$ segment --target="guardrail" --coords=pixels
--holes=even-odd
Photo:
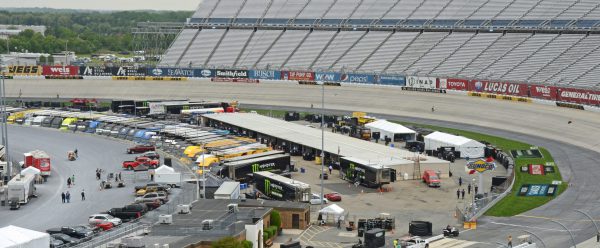
[[[509,186],[500,194],[496,196],[490,196],[494,198],[494,199],[486,204],[482,207],[478,209],[474,212],[472,216],[470,216],[469,221],[474,221],[482,215],[497,203],[505,197],[511,192],[514,185],[515,179],[515,174],[514,167],[509,167],[508,169],[510,172],[509,176],[511,177],[511,182]]]
[[[126,236],[132,234],[138,235],[150,232],[151,228],[151,224],[142,223],[138,221],[135,222],[123,224],[119,227],[105,232],[98,236],[97,236],[90,240],[73,246],[75,248],[89,248],[100,247],[110,242]]]

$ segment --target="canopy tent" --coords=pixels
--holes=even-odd
[[[345,215],[346,215],[345,210],[336,204],[332,204],[328,206],[320,210],[319,209],[319,214],[323,216],[323,220],[325,220],[331,218],[337,222],[339,220],[343,220]]]
[[[454,147],[456,151],[460,152],[460,158],[479,158],[484,157],[484,151],[485,145],[477,141],[460,136],[458,136],[441,132],[434,132],[424,137],[425,147],[426,150],[435,150],[441,147]]]
[[[40,170],[32,166],[30,166],[24,169],[20,172],[20,175],[25,175],[29,174],[34,175],[38,175],[40,174]]]
[[[392,139],[393,142],[404,140],[415,140],[416,132],[402,125],[395,123],[390,122],[386,120],[378,120],[364,125],[368,128],[373,132],[380,132],[381,139],[385,139],[386,136]]]
[[[41,232],[31,230],[11,225],[1,228],[0,229],[0,247],[11,248],[30,248],[45,247],[49,247],[50,243],[50,238],[49,234]]]
[[[155,169],[155,174],[171,174],[175,173],[175,170],[173,168],[166,165],[163,165]]]

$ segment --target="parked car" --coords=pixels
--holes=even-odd
[[[134,153],[142,153],[150,151],[155,151],[155,146],[151,145],[136,145],[136,146],[128,148],[127,151],[127,153],[131,154]]]
[[[143,196],[137,197],[136,196],[135,202],[138,203],[154,202],[158,201],[162,203],[163,204],[168,201],[168,199],[166,193],[162,192],[151,192],[153,193],[148,193]]]
[[[45,231],[50,234],[61,234],[59,233],[65,234],[74,238],[86,240],[89,239],[94,235],[94,231],[87,228],[83,226],[74,226],[70,227],[52,228]]]
[[[142,155],[141,153],[141,157],[147,157],[151,159],[160,159],[160,155],[155,151],[150,151],[146,152],[145,151]]]
[[[135,192],[137,192],[142,189],[146,189],[148,187],[157,187],[158,191],[161,191],[170,192],[171,188],[169,185],[160,183],[147,183],[146,185],[142,186],[135,186]]]
[[[104,223],[100,223],[96,224],[96,227],[104,231],[106,231],[112,229],[114,227],[113,223],[109,222],[102,222]]]
[[[429,248],[429,243],[428,241],[417,236],[416,236],[411,237],[411,238],[403,240],[400,241],[402,247],[413,248]]]
[[[65,245],[70,246],[74,245],[80,242],[79,239],[71,237],[71,236],[61,233],[54,233],[56,234],[51,234],[51,237],[58,240],[62,241]]]
[[[327,200],[334,202],[340,201],[342,200],[342,196],[337,192],[331,192],[333,193],[329,193],[324,195]]]
[[[313,193],[310,200],[310,204],[312,205],[316,205],[321,204],[321,201],[323,204],[327,204],[328,200],[324,198],[319,196],[319,195]]]
[[[63,246],[65,243],[61,240],[58,239],[52,236],[50,236],[50,248],[56,248],[63,247]]]
[[[124,161],[121,166],[125,169],[131,170],[135,169],[139,166],[142,165],[145,167],[153,168],[157,168],[159,166],[160,162],[159,160],[154,160],[147,157],[136,157],[136,161]]]
[[[425,170],[422,177],[423,182],[424,182],[430,187],[439,187],[441,186],[441,182],[439,178],[436,173],[432,170]]]
[[[136,191],[136,196],[142,196],[148,194],[146,193],[157,192],[161,192],[168,193],[162,189],[165,189],[162,187],[152,186],[148,186],[142,189],[138,189],[140,190]]]
[[[115,226],[122,224],[122,220],[119,218],[114,217],[108,214],[96,214],[90,216],[88,221],[90,225],[96,226],[101,223],[109,222],[111,223]]]

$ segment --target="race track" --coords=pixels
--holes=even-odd
[[[600,209],[596,208],[600,195],[599,173],[600,161],[600,115],[596,113],[534,104],[484,99],[457,95],[410,92],[402,91],[398,88],[378,86],[362,86],[327,87],[325,94],[325,108],[329,110],[364,111],[385,118],[413,120],[504,136],[545,147],[551,152],[560,168],[564,180],[573,184],[567,191],[547,205],[525,213],[528,217],[494,218],[486,217],[479,220],[481,224],[477,230],[463,234],[468,239],[490,242],[504,242],[508,233],[521,236],[523,230],[531,231],[542,237],[548,247],[567,247],[571,244],[568,233],[550,219],[558,220],[574,232],[577,241],[588,239],[595,233],[593,226],[584,216],[572,210],[579,209],[587,211],[594,217],[600,216]],[[62,98],[82,97],[136,99],[179,99],[231,101],[236,100],[243,104],[254,104],[302,108],[319,107],[321,100],[321,87],[303,86],[291,83],[267,83],[253,84],[231,83],[213,83],[206,81],[169,82],[151,81],[61,80],[7,80],[7,96],[17,97],[21,91],[22,97],[56,98],[57,94]],[[436,110],[433,114],[430,110],[433,105]],[[570,119],[573,123],[567,124]]]

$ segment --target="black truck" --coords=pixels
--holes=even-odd
[[[84,226],[73,226],[71,227],[67,227],[53,228],[46,230],[47,233],[52,234],[65,234],[71,237],[79,239],[82,241],[90,240],[95,233],[94,229],[87,228]]]
[[[396,180],[396,172],[394,169],[390,168],[385,165],[377,163],[372,163],[355,158],[349,157],[342,157],[340,160],[340,174],[343,179],[354,183],[358,183],[372,188],[379,187],[384,184],[388,184]]]
[[[214,167],[210,170],[215,174],[223,178],[226,177],[233,180],[244,182],[248,182],[251,180],[253,172],[266,171],[270,171],[276,173],[280,173],[289,169],[291,158],[289,154],[275,154],[277,155],[266,156],[255,158],[224,163],[219,166]]]
[[[133,220],[139,218],[148,211],[148,207],[144,204],[132,204],[119,208],[112,208],[108,211],[106,213],[118,218],[119,218],[125,222]]]
[[[266,196],[272,199],[286,201],[309,202],[311,198],[311,192],[310,185],[305,183],[266,171],[262,171],[253,173],[255,188]]]

